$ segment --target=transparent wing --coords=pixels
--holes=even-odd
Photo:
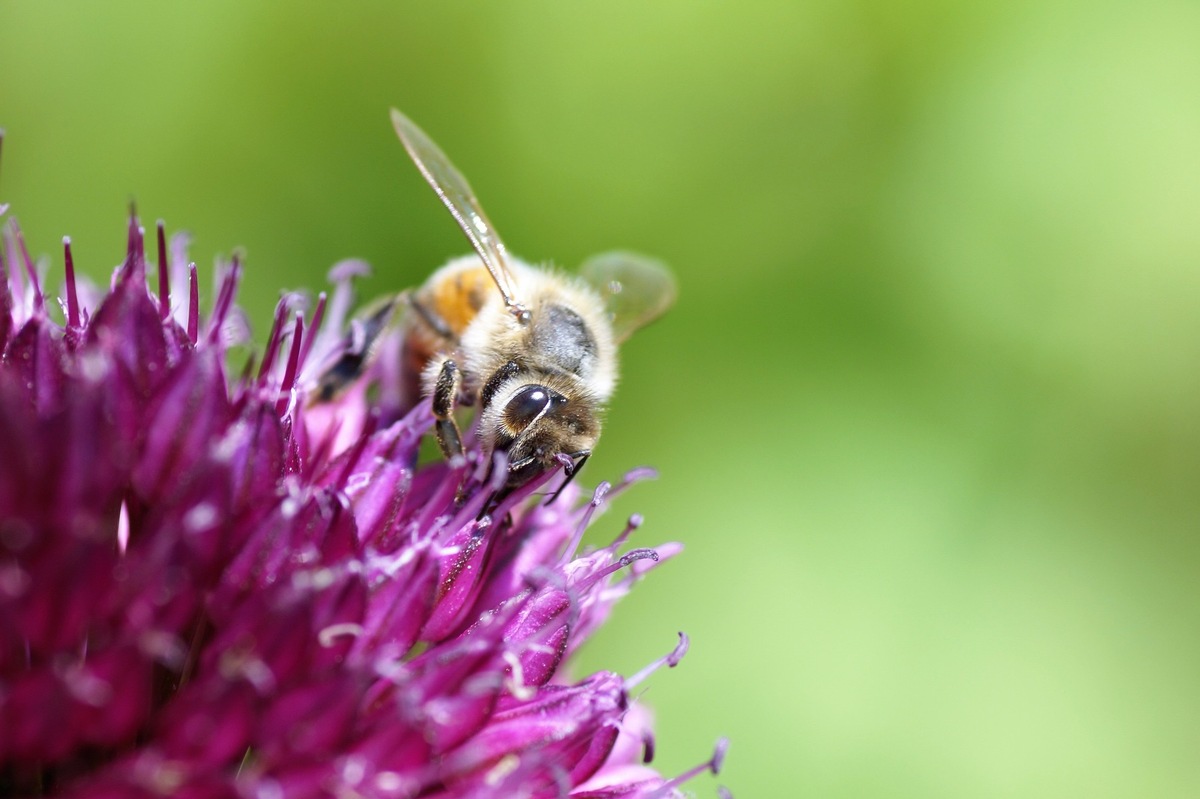
[[[674,303],[677,293],[675,280],[662,262],[647,256],[631,252],[615,251],[592,256],[581,266],[580,274],[601,296],[609,313],[618,343],[627,339],[633,332],[658,318]]]
[[[516,282],[509,269],[506,248],[480,206],[467,181],[438,146],[414,123],[400,111],[392,108],[391,117],[397,134],[421,173],[454,218],[484,263],[496,284],[509,310],[521,321],[527,322],[530,314],[518,297]]]

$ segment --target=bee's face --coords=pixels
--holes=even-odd
[[[494,449],[506,453],[509,460],[509,487],[516,487],[557,465],[558,455],[566,455],[574,461],[589,455],[599,437],[600,429],[597,402],[585,391],[571,391],[579,386],[563,385],[572,381],[548,380],[544,383],[524,380],[503,395],[493,407],[495,412],[486,414],[482,429]]]

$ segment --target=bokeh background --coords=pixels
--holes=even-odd
[[[513,251],[571,267],[595,251],[624,246],[671,262],[682,286],[678,307],[624,349],[624,378],[588,482],[649,463],[663,476],[624,497],[597,532],[609,537],[634,510],[647,515],[638,545],[678,538],[688,549],[637,588],[578,666],[633,671],[669,648],[682,628],[694,647],[679,669],[654,676],[644,697],[659,717],[658,764],[669,774],[702,760],[719,733],[734,741],[722,781],[743,797],[1200,797],[1200,423],[1200,6],[1186,1],[976,3],[882,0],[357,3],[53,4],[0,2],[0,125],[6,127],[0,199],[11,202],[31,245],[61,275],[60,236],[72,235],[78,264],[103,279],[123,254],[126,204],[135,198],[145,221],[193,231],[198,264],[242,246],[249,266],[242,302],[263,332],[280,287],[319,287],[334,261],[358,255],[375,266],[364,297],[416,283],[466,244],[403,154],[386,117],[394,104],[419,121],[465,171]],[[711,779],[692,784],[698,796],[716,796]]]

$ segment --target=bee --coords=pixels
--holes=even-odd
[[[453,260],[434,272],[420,288],[399,296],[404,303],[402,365],[408,385],[420,390],[414,402],[429,400],[434,414],[436,439],[444,457],[454,464],[464,458],[463,436],[454,415],[458,406],[475,406],[479,441],[486,456],[504,453],[508,471],[502,491],[506,494],[562,463],[569,481],[592,454],[601,433],[601,415],[616,386],[618,346],[637,330],[665,313],[676,297],[675,281],[661,262],[635,253],[613,252],[591,257],[575,276],[528,264],[510,256],[467,182],[439,147],[405,115],[393,108],[391,116],[395,130],[412,160],[472,245],[475,254]]]

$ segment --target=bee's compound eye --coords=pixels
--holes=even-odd
[[[520,431],[529,426],[547,407],[558,395],[545,387],[538,385],[531,385],[523,388],[514,395],[506,404],[504,414],[505,421],[513,430]]]

